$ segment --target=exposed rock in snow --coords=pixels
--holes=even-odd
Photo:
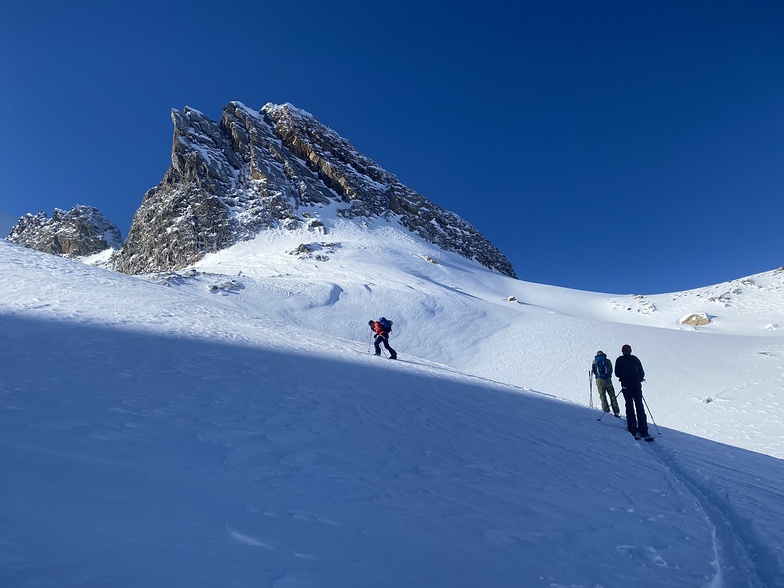
[[[118,228],[95,208],[88,206],[78,205],[68,211],[55,208],[50,219],[43,211],[35,215],[29,214],[21,217],[6,239],[16,244],[43,252],[70,257],[83,257],[95,254],[108,249],[120,249],[122,242],[121,234]]]
[[[692,313],[687,316],[682,318],[679,322],[685,325],[702,326],[710,324],[712,321],[711,317],[704,313]]]
[[[609,301],[611,308],[618,310],[623,310],[629,312],[635,312],[646,315],[654,313],[657,309],[655,304],[642,295],[631,295],[631,297],[626,297],[621,299],[615,298]]]
[[[294,250],[289,252],[290,255],[296,255],[298,259],[312,259],[318,261],[328,261],[329,259],[327,253],[334,253],[336,249],[340,247],[340,243],[330,243],[322,242],[320,243],[302,243]]]

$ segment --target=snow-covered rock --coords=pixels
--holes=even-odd
[[[94,207],[79,205],[67,211],[55,208],[50,219],[43,211],[35,215],[28,214],[20,218],[6,239],[11,242],[43,252],[70,257],[84,257],[96,254],[109,249],[116,250],[122,246],[122,238],[119,229]]]

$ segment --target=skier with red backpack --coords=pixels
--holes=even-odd
[[[397,359],[397,353],[389,344],[389,335],[392,329],[392,321],[381,316],[378,321],[371,320],[367,322],[374,334],[374,340],[373,342],[376,356],[381,356],[381,343],[389,352],[389,359],[393,360]]]

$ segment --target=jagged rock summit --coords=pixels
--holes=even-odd
[[[323,231],[325,222],[341,218],[367,223],[385,221],[400,226],[447,251],[455,252],[508,276],[517,277],[508,259],[470,224],[426,199],[360,153],[349,143],[310,114],[289,104],[279,105],[268,104],[257,112],[236,101],[225,106],[220,123],[191,108],[171,112],[174,125],[172,164],[159,185],[148,191],[135,215],[125,244],[112,260],[116,270],[133,274],[166,271],[190,266],[207,254],[253,237],[265,229],[294,229],[315,227]]]
[[[46,213],[28,214],[20,218],[6,239],[18,245],[48,253],[76,258],[91,255],[109,249],[119,249],[122,245],[122,237],[119,229],[94,207],[78,205],[68,211],[55,208],[50,219]]]

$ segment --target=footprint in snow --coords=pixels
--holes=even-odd
[[[666,563],[652,546],[646,546],[648,547],[633,545],[623,545],[615,547],[617,551],[631,559],[638,559],[646,561],[657,566],[666,567]]]

